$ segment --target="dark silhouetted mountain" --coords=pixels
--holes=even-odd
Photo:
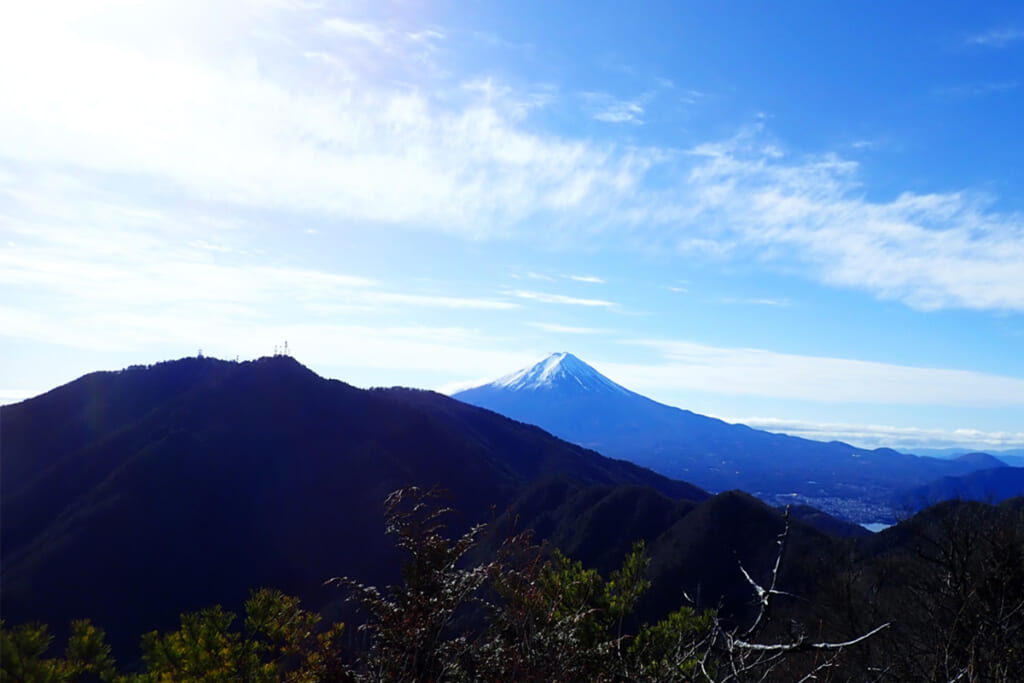
[[[1024,495],[1024,468],[1010,467],[1000,462],[1000,466],[953,477],[944,477],[925,485],[914,487],[898,493],[895,498],[896,507],[917,511],[941,501],[952,500],[977,501],[995,503],[1008,499]]]
[[[637,539],[649,544],[692,510],[699,503],[694,500],[673,499],[648,487],[625,485],[617,486],[585,484],[562,477],[541,479],[528,488],[509,508],[516,517],[519,529],[532,529],[536,539],[545,541],[588,566],[606,573],[618,567]]]
[[[539,425],[555,435],[613,457],[627,459],[671,477],[685,480],[712,491],[740,488],[774,504],[799,502],[816,506],[832,514],[857,522],[892,521],[892,513],[888,506],[895,490],[978,469],[971,461],[953,461],[907,455],[888,449],[865,450],[840,442],[824,443],[750,428],[661,404],[620,386],[569,353],[555,353],[535,365],[486,385],[456,393],[454,397],[521,421]]]
[[[382,502],[388,492],[403,486],[439,484],[450,491],[467,524],[488,519],[493,504],[501,511],[538,478],[559,475],[576,484],[647,486],[670,498],[704,499],[708,494],[694,487],[565,442],[541,430],[431,392],[402,389],[361,390],[338,381],[322,379],[289,357],[274,357],[241,364],[197,357],[116,372],[93,373],[38,397],[2,408],[0,442],[0,543],[3,613],[8,623],[39,619],[59,628],[72,618],[89,617],[106,628],[119,650],[133,649],[144,630],[174,626],[178,613],[217,603],[237,609],[252,587],[275,586],[319,606],[339,595],[321,584],[331,576],[348,575],[362,581],[384,583],[396,579],[398,560],[383,532]]]
[[[1024,514],[1024,496],[1018,496],[1018,497],[1006,499],[998,504],[999,508],[1009,513],[1018,514]]]
[[[744,580],[739,568],[741,564],[761,586],[767,586],[778,550],[777,541],[784,528],[784,516],[759,500],[741,491],[728,491],[714,496],[701,504],[658,538],[651,546],[652,559],[650,573],[651,585],[661,587],[646,598],[647,610],[653,612],[658,604],[677,602],[684,590],[700,606],[713,606],[721,601],[728,607],[727,613],[741,614],[754,597],[751,586]],[[791,519],[791,529],[778,588],[796,595],[807,595],[820,573],[829,569],[822,559],[831,556],[838,541],[797,519]]]
[[[784,527],[783,514],[747,494],[734,490],[700,501],[674,500],[648,487],[632,486],[587,485],[560,477],[540,480],[511,505],[509,515],[516,517],[519,528],[534,530],[536,538],[545,541],[586,565],[607,573],[619,566],[635,540],[643,540],[651,557],[651,589],[640,606],[641,619],[659,619],[688,601],[684,592],[704,607],[717,607],[723,599],[728,614],[744,613],[753,593],[739,570],[740,562],[757,580],[766,582],[778,550],[777,540]],[[831,556],[833,547],[839,542],[793,515],[789,556],[783,575],[785,589],[796,591],[810,585],[819,570],[817,558]]]
[[[856,538],[868,536],[873,533],[860,525],[834,517],[812,506],[796,504],[789,506],[790,516],[805,523],[828,535],[839,538]],[[785,510],[784,506],[775,508],[781,512]]]

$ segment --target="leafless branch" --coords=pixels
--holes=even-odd
[[[886,622],[871,631],[851,640],[840,642],[810,642],[799,640],[789,643],[767,644],[752,643],[742,640],[733,640],[732,644],[738,648],[756,651],[771,652],[786,652],[820,650],[826,651],[837,650],[859,643],[889,627],[890,623]]]
[[[778,550],[771,574],[769,587],[766,589],[757,583],[739,562],[739,568],[744,577],[753,588],[759,603],[759,608],[757,616],[751,626],[744,632],[743,637],[749,637],[758,631],[766,622],[770,615],[772,597],[776,595],[789,595],[776,589],[782,561],[790,533],[790,509],[787,505],[784,515],[784,529],[777,537]]]

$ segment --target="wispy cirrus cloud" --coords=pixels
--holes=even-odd
[[[19,185],[20,194],[0,182],[0,224],[8,241],[0,246],[0,285],[6,293],[0,311],[0,336],[85,349],[130,349],[177,340],[229,339],[228,331],[242,339],[276,339],[275,326],[286,327],[301,316],[328,326],[356,314],[377,314],[394,309],[409,315],[416,310],[513,311],[523,304],[501,296],[462,296],[440,291],[412,291],[362,275],[277,263],[238,244],[245,231],[230,225],[211,230],[219,222],[183,209],[155,211],[144,205],[117,202],[63,176],[39,180],[38,193]]]
[[[52,216],[50,225],[42,226],[37,222],[9,221],[10,231],[18,240],[0,248],[0,282],[11,292],[29,289],[37,296],[45,293],[68,305],[92,302],[102,305],[156,306],[167,303],[218,303],[242,306],[269,306],[288,302],[299,307],[310,304],[327,305],[342,301],[347,309],[400,305],[405,307],[492,310],[520,309],[521,304],[501,298],[470,297],[395,291],[373,278],[309,268],[269,265],[224,245],[211,246],[203,240],[179,242],[153,231],[139,232],[140,217],[128,208],[105,205],[97,209],[99,221],[95,226],[80,222],[90,214],[84,212],[74,223],[62,224]]]
[[[1024,291],[1020,273],[1024,272],[1024,216],[992,210],[990,199],[980,193],[963,192],[920,194],[905,192],[888,201],[870,201],[860,193],[857,164],[833,154],[789,160],[777,147],[760,145],[756,134],[691,150],[700,161],[687,174],[693,207],[678,218],[689,228],[680,232],[680,248],[707,252],[717,258],[754,254],[765,261],[802,265],[808,275],[828,284],[865,290],[883,299],[896,299],[918,309],[966,308],[984,310],[1024,311]]]
[[[391,42],[390,37],[391,32],[379,25],[369,22],[356,21],[339,17],[330,17],[322,21],[321,29],[326,32],[344,38],[361,40],[381,48],[385,47]]]
[[[1018,448],[1024,446],[1024,432],[990,431],[963,428],[939,429],[930,429],[869,424],[865,425],[856,424],[757,417],[729,417],[726,421],[742,423],[755,428],[821,441],[840,440],[863,448],[878,448],[883,447],[911,451],[917,448],[937,448],[958,447],[982,450],[994,450]]]
[[[565,295],[525,290],[514,290],[507,293],[508,295],[523,299],[535,301],[542,303],[571,305],[589,307],[614,307],[618,305],[610,301],[598,299],[573,297]]]
[[[998,27],[985,32],[969,35],[966,39],[967,44],[987,47],[1000,48],[1006,47],[1014,43],[1024,40],[1024,30],[1013,27]]]
[[[626,342],[656,351],[662,360],[651,364],[603,364],[598,368],[625,385],[644,393],[684,389],[740,396],[758,396],[831,403],[858,402],[880,405],[901,404],[914,405],[985,406],[1024,405],[1024,379],[970,371],[906,366],[852,359],[819,357],[782,353],[760,349],[714,347],[690,342],[654,339],[641,339]]]
[[[549,282],[556,282],[560,279],[590,284],[605,284],[606,280],[600,277],[589,275],[583,275],[563,274],[556,276],[540,273],[533,271],[528,271],[524,273],[513,273],[509,275],[513,279],[528,279]]]
[[[976,97],[999,93],[1003,93],[1015,90],[1021,85],[1018,81],[999,81],[997,82],[988,81],[984,82],[947,86],[936,89],[934,93],[940,97],[959,98]]]
[[[534,322],[530,322],[526,325],[547,332],[562,334],[586,335],[601,334],[609,333],[609,330],[600,328],[573,326],[553,323]]]
[[[330,15],[319,20],[317,30],[331,40],[320,50],[307,50],[302,54],[337,68],[349,78],[358,80],[360,72],[369,73],[387,73],[390,67],[387,62],[404,62],[405,67],[411,66],[429,72],[436,72],[440,70],[433,58],[438,48],[447,38],[443,32],[433,27],[404,30],[389,23],[356,20],[340,16]],[[310,42],[307,34],[302,42]]]
[[[1024,312],[1024,216],[998,211],[987,197],[970,191],[923,194],[906,192],[887,200],[865,198],[857,164],[834,154],[793,157],[759,131],[681,151],[575,138],[568,134],[545,133],[527,124],[534,100],[484,74],[447,74],[436,64],[421,67],[444,30],[337,17],[315,5],[289,9],[256,3],[259,11],[213,14],[209,21],[245,26],[228,48],[193,26],[167,27],[157,19],[129,34],[98,37],[76,29],[74,21],[51,22],[45,12],[0,26],[0,157],[12,170],[3,181],[17,195],[26,169],[71,168],[108,185],[129,176],[139,194],[236,208],[328,217],[333,225],[373,225],[444,232],[472,239],[529,239],[540,234],[586,235],[608,248],[670,248],[714,259],[749,257],[826,284],[858,289],[923,310],[956,308]],[[192,46],[188,60],[169,59],[163,33]],[[270,34],[253,23],[269,7],[285,15]],[[626,122],[641,115],[629,105],[617,117]],[[198,2],[191,11],[169,14],[207,18]],[[603,95],[594,102],[629,102]]]
[[[785,307],[791,306],[792,302],[788,299],[766,298],[723,298],[720,303],[731,305],[747,305],[762,306]]]
[[[581,95],[592,118],[599,121],[618,124],[625,123],[639,125],[643,123],[644,107],[643,101],[620,99],[608,93],[600,92],[585,92]]]
[[[505,232],[530,217],[545,213],[598,215],[631,193],[650,162],[647,151],[591,143],[529,131],[521,125],[524,101],[500,88],[462,87],[488,79],[447,80],[431,71],[409,75],[406,43],[422,44],[421,33],[302,11],[279,23],[273,40],[240,30],[236,53],[223,58],[198,44],[190,60],[171,59],[133,34],[100,41],[67,25],[39,22],[5,27],[0,49],[0,157],[30,165],[69,165],[96,173],[129,175],[167,191],[243,207],[320,213],[352,221],[372,221],[477,236]],[[147,28],[159,36],[159,24]]]
[[[509,276],[513,279],[526,279],[543,281],[548,282],[555,282],[557,278],[548,275],[531,271],[522,274],[518,273],[513,273]]]

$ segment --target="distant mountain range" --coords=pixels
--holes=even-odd
[[[907,451],[916,455],[932,457],[951,458],[955,458],[968,453],[975,452],[970,449],[960,448],[912,448]],[[996,449],[987,451],[986,453],[1014,466],[1021,466],[1015,464],[1014,461],[1019,461],[1024,465],[1024,449]]]
[[[909,488],[899,493],[896,503],[908,511],[915,512],[941,501],[952,500],[965,500],[998,503],[1008,499],[1024,495],[1024,467],[1012,467],[1004,465],[994,468],[981,470],[958,476],[944,477],[924,485]]]
[[[534,365],[481,386],[453,394],[458,399],[546,429],[555,435],[613,457],[626,459],[671,477],[687,480],[713,492],[741,488],[773,504],[804,502],[855,522],[894,521],[894,495],[908,487],[924,485],[944,476],[956,476],[993,466],[994,458],[969,456],[951,460],[913,456],[886,449],[865,450],[840,442],[827,443],[757,430],[658,403],[615,383],[572,354],[555,353]]]

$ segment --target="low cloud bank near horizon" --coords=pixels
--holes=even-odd
[[[746,418],[723,418],[730,422],[735,422],[766,431],[782,433],[818,441],[840,441],[862,448],[891,448],[895,450],[912,453],[916,449],[938,449],[955,448],[994,452],[1024,448],[1024,432],[989,432],[973,429],[927,429],[878,425],[863,425],[843,423],[826,423],[779,418],[750,417]]]

